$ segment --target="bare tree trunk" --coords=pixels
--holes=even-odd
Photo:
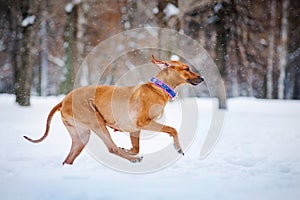
[[[225,8],[222,8],[218,13],[219,20],[216,23],[216,48],[215,46],[216,57],[215,61],[219,69],[220,73],[224,76],[226,76],[225,69],[225,61],[226,63],[225,57],[227,54],[227,44],[229,32],[225,25],[226,21],[226,15]],[[221,6],[224,7],[224,6],[225,5]]]
[[[238,71],[237,66],[239,65],[234,65],[233,67],[232,65],[231,73],[230,75],[232,79],[232,96],[235,97],[239,96],[239,92],[238,75]],[[233,48],[232,53],[235,60],[239,60],[237,59],[237,55],[238,47],[237,42],[235,37],[232,42],[233,44]]]
[[[10,26],[11,40],[11,49],[10,53],[12,62],[14,79],[13,81],[14,87],[14,92],[16,95],[18,88],[19,90],[18,78],[19,80],[19,75],[20,61],[19,63],[20,57],[21,42],[20,33],[19,20],[18,16],[20,16],[19,3],[14,3],[10,1],[9,2],[10,8],[9,12],[10,16],[9,17],[10,21],[9,22]]]
[[[16,102],[23,106],[30,106],[30,97],[32,81],[32,70],[33,66],[31,55],[31,49],[32,43],[31,38],[32,26],[34,19],[31,21],[28,17],[33,16],[31,12],[32,12],[32,2],[29,0],[25,0],[20,2],[19,13],[21,13],[22,19],[18,21],[22,27],[21,28],[21,49],[20,54],[21,60],[21,65],[18,65],[15,71],[16,75],[15,78],[16,78],[15,82],[16,88],[15,92],[16,96]],[[27,22],[26,20],[27,17]]]
[[[216,31],[216,46],[215,50],[216,54],[216,63],[222,76],[225,77],[226,75],[225,64],[226,66],[226,60],[227,50],[228,44],[227,44],[229,32],[228,29],[225,28],[226,19],[226,15],[227,15],[225,10],[224,5],[222,5],[222,9],[218,12],[218,16],[220,20],[217,22]],[[226,109],[226,98],[222,98],[222,96],[218,96],[219,106],[220,109]]]
[[[284,84],[286,74],[287,56],[287,47],[288,23],[288,12],[289,0],[283,0],[282,5],[282,10],[281,29],[281,38],[280,53],[280,62],[279,60],[280,68],[280,73],[278,81],[278,97],[279,99],[283,99],[284,97],[284,91],[285,89]]]
[[[87,43],[86,30],[85,25],[86,27],[87,21],[87,15],[89,8],[87,2],[83,1],[81,3],[77,5],[78,7],[78,14],[76,42],[77,54],[78,52],[77,58],[78,62],[77,63],[78,67],[77,65],[78,68],[83,60],[84,54],[86,50],[86,46],[85,44]],[[86,85],[90,84],[89,75],[89,70],[88,65],[85,65],[81,70],[82,76],[81,74],[80,84],[82,85]],[[76,71],[80,70],[81,69],[77,69]]]
[[[64,44],[65,50],[65,55],[66,59],[65,62],[65,66],[66,70],[64,75],[66,79],[62,82],[61,91],[61,92],[65,94],[69,92],[73,89],[74,79],[75,81],[76,72],[75,68],[77,68],[77,47],[76,43],[77,33],[78,9],[78,5],[74,4],[71,4],[72,8],[71,9],[67,11],[67,18],[64,36],[66,37],[64,38],[65,42]]]
[[[23,39],[22,41],[24,50],[22,52],[22,59],[23,69],[21,69],[20,77],[19,82],[21,89],[17,95],[17,101],[20,105],[25,106],[29,106],[30,104],[30,97],[32,81],[32,62],[30,48],[30,41],[31,35],[30,30],[24,30],[23,33]]]
[[[42,9],[41,14],[42,12],[42,17],[40,26],[41,42],[41,55],[40,78],[40,95],[45,96],[47,95],[48,91],[47,92],[48,78],[48,43],[47,45],[48,37],[48,33],[47,14],[47,7],[48,1],[43,1]]]
[[[274,42],[275,32],[276,14],[276,0],[272,0],[271,7],[271,16],[270,29],[269,44],[269,48],[267,64],[267,78],[266,76],[267,82],[267,97],[268,99],[272,99],[273,97],[273,72],[274,54]]]
[[[166,16],[164,9],[165,9],[168,2],[164,0],[160,0],[162,1],[158,1],[158,6],[157,4],[158,10],[158,12],[156,16],[157,20],[157,23],[160,28],[166,28],[167,25],[165,20],[164,19]],[[167,39],[161,34],[161,30],[159,30],[158,35],[159,35],[158,39],[159,45],[159,47],[163,46],[162,43]],[[159,58],[164,58],[165,54],[165,52],[161,50],[159,52]],[[170,54],[167,54],[166,57],[170,57]]]

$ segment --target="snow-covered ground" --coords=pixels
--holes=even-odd
[[[222,136],[212,153],[203,160],[199,160],[199,151],[205,135],[209,128],[211,115],[211,101],[207,99],[198,99],[201,125],[196,140],[180,159],[168,167],[154,173],[136,175],[118,172],[104,166],[94,159],[85,151],[78,157],[73,166],[62,166],[62,162],[70,148],[70,138],[61,121],[58,113],[54,116],[48,138],[40,144],[32,144],[24,140],[21,136],[26,135],[37,138],[44,133],[45,121],[49,111],[62,97],[32,98],[32,106],[25,108],[14,104],[14,97],[10,95],[0,95],[0,193],[1,199],[52,199],[177,199],[265,199],[300,199],[300,101],[259,100],[251,98],[238,98],[229,100]],[[176,119],[176,115],[172,109],[167,109],[166,116]],[[137,165],[132,163],[133,168]]]

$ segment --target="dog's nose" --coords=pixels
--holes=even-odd
[[[200,82],[203,82],[204,80],[204,78],[200,76],[199,78]]]

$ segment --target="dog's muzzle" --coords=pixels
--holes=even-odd
[[[200,77],[196,77],[198,78],[191,79],[187,79],[186,82],[192,84],[193,85],[197,85],[201,84],[204,80],[204,78]]]

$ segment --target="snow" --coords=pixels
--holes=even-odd
[[[180,59],[178,55],[176,55],[172,54],[170,58],[170,60],[172,60],[179,61]]]
[[[67,5],[65,7],[65,12],[67,13],[71,13],[74,7],[75,6],[81,3],[81,0],[72,0],[72,2],[67,3]]]
[[[202,160],[198,159],[201,145],[209,128],[212,112],[212,99],[197,99],[199,110],[200,110],[198,136],[190,148],[185,150],[185,155],[169,166],[154,173],[136,175],[118,172],[104,166],[92,158],[87,151],[83,151],[72,166],[61,166],[62,162],[69,150],[71,143],[70,138],[61,121],[58,113],[54,116],[48,138],[40,144],[33,144],[24,140],[21,136],[26,135],[36,138],[42,135],[45,127],[45,121],[50,109],[64,97],[32,97],[32,107],[21,107],[14,103],[14,96],[2,94],[0,98],[0,164],[0,193],[2,199],[131,199],[137,197],[141,199],[264,199],[299,199],[300,195],[300,101],[262,100],[251,98],[239,98],[229,99],[222,136],[215,148],[209,156]],[[176,102],[170,104],[166,110],[166,118],[170,118],[170,123],[180,123],[176,107]],[[151,147],[144,147],[144,152],[160,147],[160,140]],[[117,144],[128,137],[120,137],[115,133],[114,138]],[[189,103],[191,99],[185,99],[182,104]],[[131,164],[134,169],[139,164]]]
[[[299,46],[296,50],[290,53],[289,54],[288,58],[289,62],[291,62],[300,55],[300,48]]]
[[[71,13],[72,11],[74,6],[73,3],[69,3],[65,6],[65,10],[67,13]]]
[[[124,24],[125,29],[130,29],[131,25],[129,21],[126,21]]]
[[[24,19],[23,20],[21,23],[22,28],[23,27],[26,27],[33,24],[36,18],[36,16],[34,15],[30,15],[32,16],[28,16]]]
[[[159,12],[159,11],[158,7],[154,7],[152,10],[153,15],[154,14],[158,14]]]
[[[63,67],[65,64],[64,60],[58,57],[56,57],[50,54],[48,54],[48,57],[49,61],[50,61],[60,67]]]
[[[220,12],[218,11],[221,10],[223,7],[222,3],[217,3],[214,7],[214,12],[216,13]]]
[[[167,19],[168,18],[169,18],[174,15],[178,15],[180,11],[179,10],[174,4],[168,3],[165,8],[163,12],[165,13]]]

